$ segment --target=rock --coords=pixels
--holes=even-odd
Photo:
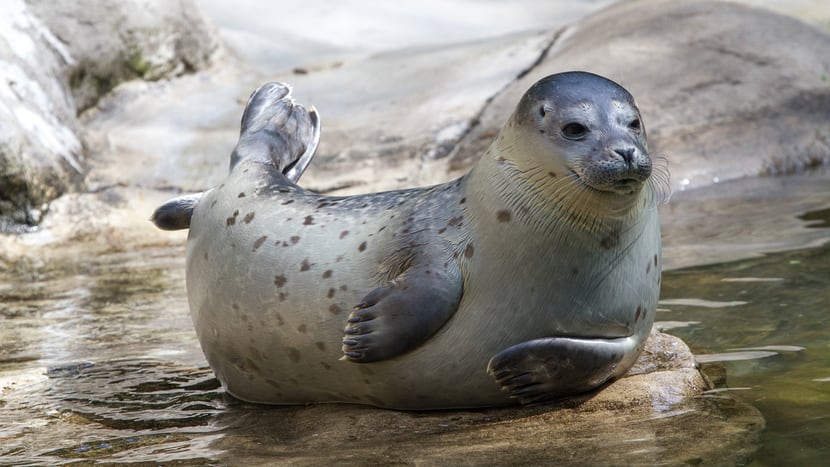
[[[205,68],[219,49],[213,29],[189,0],[111,2],[104,8],[96,1],[58,2],[10,0],[4,3],[4,13],[0,19],[0,116],[3,122],[0,132],[0,231],[26,230],[39,223],[50,201],[64,193],[80,187],[87,169],[76,116],[78,112],[95,105],[99,98],[120,82],[131,79],[157,80]]]
[[[253,465],[264,459],[294,465],[397,465],[401,464],[484,465],[734,465],[747,462],[757,447],[764,421],[759,412],[750,406],[731,399],[698,397],[706,386],[697,370],[688,348],[678,338],[653,332],[642,357],[629,375],[598,392],[554,404],[517,408],[430,412],[403,412],[348,405],[318,405],[269,409],[246,405],[243,411],[231,411],[219,418],[218,424],[227,426],[226,435],[211,446],[232,453],[234,463]]]
[[[81,0],[70,2],[54,2],[46,0],[26,0],[30,9],[66,47],[72,59],[65,72],[79,112],[96,105],[97,100],[120,83],[131,79],[154,80],[174,77],[206,68],[219,48],[216,32],[192,0],[138,0],[101,2],[97,0]]]
[[[764,10],[731,3],[663,0],[645,0],[636,2],[620,2],[563,30],[547,57],[531,73],[514,83],[494,100],[482,114],[480,125],[469,133],[453,155],[451,169],[462,169],[470,165],[504,120],[520,95],[540,76],[570,69],[580,69],[599,73],[617,81],[630,90],[640,104],[653,153],[668,156],[675,188],[691,188],[742,177],[793,172],[830,163],[830,85],[830,34],[798,20]]]
[[[22,0],[10,0],[4,3],[4,11],[0,18],[0,133],[0,231],[19,230],[40,222],[48,202],[81,182],[83,175],[82,145],[77,135],[74,104],[62,79],[63,70],[72,60],[67,49],[27,8]]]

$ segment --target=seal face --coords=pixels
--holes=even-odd
[[[320,123],[316,113],[292,102],[288,86],[271,83],[254,92],[243,115],[242,130],[227,180],[207,193],[176,198],[159,208],[152,219],[163,229],[190,228],[187,257],[187,286],[192,318],[206,358],[229,392],[240,399],[265,403],[351,402],[406,409],[476,407],[537,402],[592,390],[625,373],[635,361],[654,321],[660,281],[660,235],[656,204],[667,194],[668,172],[649,157],[641,116],[630,94],[614,82],[586,72],[570,72],[545,77],[529,89],[491,147],[468,174],[451,182],[430,187],[344,197],[319,196],[295,185],[316,150]]]

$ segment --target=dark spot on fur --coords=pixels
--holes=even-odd
[[[234,302],[231,306],[234,311],[239,311],[239,305],[235,303]],[[245,318],[244,316],[242,317]],[[244,320],[246,319],[242,319]]]
[[[226,226],[230,226],[235,225],[237,216],[239,215],[239,211],[237,209],[230,218],[229,216],[226,220]]]
[[[658,264],[658,258],[656,254],[653,257],[653,261],[655,269],[656,268]]]
[[[285,301],[286,297],[286,293],[282,292],[281,291],[278,295],[278,298],[280,302],[281,302]]]
[[[326,370],[331,370],[331,366],[325,362],[320,362],[322,367]]]
[[[341,313],[342,309],[341,308],[338,304],[331,304],[328,309],[331,313],[336,315]]]
[[[548,174],[551,178],[556,178],[557,176],[557,174],[551,171],[549,171]]]
[[[571,270],[571,275],[576,276],[579,274],[579,271],[577,267],[573,267]]]
[[[293,245],[297,244],[300,240],[300,236],[294,235],[295,236],[291,236],[289,240],[290,240],[291,244]]]
[[[459,204],[464,204],[466,201],[466,197],[464,197],[459,200]]]
[[[363,241],[358,247],[358,250],[359,252],[363,252],[366,248],[367,246],[367,242]]]
[[[502,223],[509,222],[510,222],[512,216],[510,211],[506,210],[499,210],[496,214],[497,220]]]
[[[292,199],[288,199],[290,200],[287,200],[281,203],[283,205],[287,205],[292,203],[295,201]]]
[[[283,187],[281,187],[276,190],[280,193],[289,193],[291,190],[287,188]]]
[[[619,244],[619,232],[611,232],[608,236],[604,237],[601,242],[601,247],[605,249],[611,249]]]
[[[330,269],[325,271],[322,274],[322,278],[326,279],[331,277],[333,273],[334,272]]]
[[[380,227],[378,231],[379,232],[381,232],[386,229],[387,226],[385,225],[381,227]]]
[[[243,222],[247,223],[245,224],[250,224],[250,222],[254,219],[255,215],[255,212],[250,212],[243,218]]]
[[[458,216],[451,218],[448,223],[448,226],[460,226],[464,224],[462,224],[463,216]]]
[[[307,326],[304,324],[300,324],[302,325],[298,326],[297,331],[303,334],[306,334],[307,332]]]
[[[474,252],[474,248],[472,244],[467,244],[464,251],[464,256],[469,259],[473,256]]]
[[[340,290],[345,291],[349,290],[348,289],[347,284],[346,286],[345,284],[340,286]]]
[[[326,347],[324,342],[320,341],[319,341],[315,343],[316,346],[319,350],[324,351]]]
[[[636,310],[635,318],[635,322],[639,321],[641,316],[642,311],[643,311],[641,306],[638,306]]]
[[[348,230],[344,230],[340,233],[339,238],[342,239],[348,235],[349,233],[349,231]]]
[[[280,288],[284,286],[287,281],[287,278],[283,275],[277,275],[276,277],[275,275],[274,283],[277,288]]]
[[[649,274],[652,266],[651,262],[650,260],[647,264],[646,273],[647,274]]]
[[[238,198],[243,198],[247,195],[243,192],[241,192],[238,194]]]
[[[205,261],[207,261],[209,259],[209,255],[207,250],[205,251],[203,256]]]
[[[217,201],[215,198],[210,205],[210,208],[216,207],[215,206],[217,202]]]
[[[284,320],[280,314],[279,313],[275,313],[275,317],[277,321],[277,325],[279,326],[283,326],[284,324]]]
[[[302,272],[307,271],[311,269],[311,265],[308,260],[308,258],[304,258],[301,264],[300,271]]]
[[[304,225],[312,225],[314,224],[314,220],[313,216],[309,215],[304,218],[303,226]]]
[[[252,251],[255,251],[266,241],[267,237],[268,236],[263,236],[259,238],[254,242],[253,249]]]
[[[446,230],[446,228],[441,228],[437,230],[438,234],[441,234],[445,232]]]
[[[301,359],[301,355],[300,351],[294,348],[288,348],[287,351],[289,360],[294,363],[298,363]]]
[[[328,291],[327,296],[328,298],[332,298],[335,296],[336,290],[335,288],[330,288]]]

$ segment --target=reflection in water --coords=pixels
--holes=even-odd
[[[662,294],[664,309],[658,312],[658,320],[697,321],[693,326],[674,328],[669,332],[684,339],[700,357],[704,371],[716,373],[725,369],[727,387],[746,389],[730,393],[759,408],[767,420],[762,447],[755,457],[754,466],[795,465],[823,465],[830,455],[830,322],[830,243],[820,248],[768,255],[760,258],[726,264],[672,271],[664,274]],[[687,297],[726,302],[745,301],[746,305],[716,309],[675,301],[676,305],[664,305],[672,300]],[[812,226],[830,226],[830,209],[801,216],[813,222]],[[723,281],[734,277],[778,278],[774,281]]]

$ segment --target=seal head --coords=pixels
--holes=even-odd
[[[648,153],[645,131],[638,108],[629,92],[609,79],[587,72],[569,72],[549,76],[535,83],[524,95],[518,105],[514,117],[515,123],[526,131],[536,132],[543,137],[528,135],[527,139],[537,146],[533,152],[559,155],[548,162],[554,173],[572,174],[587,188],[616,195],[635,195],[652,172],[652,163]]]

